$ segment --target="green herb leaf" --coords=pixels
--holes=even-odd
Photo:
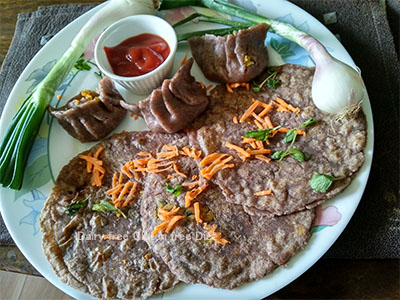
[[[306,121],[301,125],[300,126],[298,129],[304,128],[314,123],[315,121],[316,123],[316,119],[314,118],[312,118]]]
[[[311,159],[311,154],[304,152],[304,157],[305,161],[307,161]]]
[[[277,151],[273,153],[271,157],[271,159],[276,160],[281,159],[282,155],[284,155],[285,151]]]
[[[88,197],[82,200],[75,201],[71,203],[71,204],[66,207],[66,211],[67,215],[71,216],[73,215],[82,208],[86,206],[87,204],[87,202],[90,197],[89,195]]]
[[[255,92],[259,92],[261,90],[265,83],[267,83],[268,88],[273,89],[275,89],[277,84],[281,83],[280,82],[280,80],[276,79],[277,73],[277,71],[275,71],[271,69],[272,70],[268,70],[268,72],[269,76],[268,76],[259,84],[258,84],[254,81],[252,81],[253,86],[252,90]]]
[[[269,78],[267,81],[267,85],[269,89],[275,89],[277,84],[281,83],[280,82],[280,80],[273,78]]]
[[[183,190],[183,187],[181,185],[177,185],[174,187],[173,188],[170,184],[166,183],[166,190],[171,193],[175,196],[176,196],[176,197],[180,195]]]
[[[290,130],[286,132],[286,134],[284,138],[284,140],[286,143],[290,143],[290,142],[294,141],[297,136],[297,129],[290,129]]]
[[[93,211],[106,212],[117,212],[124,216],[125,219],[126,217],[126,216],[120,209],[116,207],[112,204],[106,200],[101,200],[100,203],[95,204],[91,206],[91,210]]]
[[[318,192],[325,193],[329,188],[334,181],[338,181],[344,178],[336,178],[332,176],[324,174],[317,173],[315,174],[314,174],[310,181],[310,185],[312,189]]]
[[[277,126],[273,128],[263,129],[259,129],[252,131],[250,131],[246,132],[244,136],[249,138],[253,138],[257,140],[264,141],[272,134],[272,132],[280,128],[282,126]]]
[[[292,158],[295,160],[300,162],[304,162],[305,160],[305,156],[304,154],[300,149],[296,148],[291,148],[289,152]]]
[[[91,70],[91,66],[89,64],[86,59],[82,58],[81,58],[75,63],[74,67],[79,70],[83,71],[86,70],[86,71]]]

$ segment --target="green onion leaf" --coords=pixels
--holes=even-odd
[[[71,203],[71,204],[67,206],[65,211],[68,216],[71,216],[78,212],[79,210],[87,205],[87,202],[90,197],[89,195],[88,197],[82,200],[75,201]]]
[[[338,181],[344,178],[336,178],[332,176],[324,174],[317,173],[315,174],[314,174],[310,181],[310,184],[311,188],[317,192],[325,193],[329,188],[334,181]]]
[[[183,190],[183,187],[181,185],[177,185],[174,187],[173,188],[170,184],[166,183],[166,190],[175,196],[176,196],[176,197],[180,195]]]

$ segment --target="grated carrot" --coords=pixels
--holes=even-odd
[[[254,150],[246,149],[246,152],[250,154],[248,155],[254,155],[267,154],[271,153],[271,149],[258,149]]]
[[[270,116],[266,116],[264,119],[267,126],[267,128],[274,128],[274,127],[269,117]]]
[[[200,83],[202,89],[206,88],[205,87],[204,83],[200,81],[199,83]]]
[[[116,184],[115,186],[105,192],[109,195],[111,195],[115,193],[119,193],[123,186],[123,184]]]
[[[187,208],[191,206],[191,201],[194,199],[202,192],[207,188],[208,184],[207,182],[204,186],[199,187],[195,189],[189,190],[191,191],[186,192],[185,197],[185,208]]]
[[[188,182],[182,183],[182,186],[190,188],[194,188],[192,187],[199,185],[199,181],[197,180],[198,181]]]
[[[229,148],[229,149],[237,151],[238,153],[247,158],[251,156],[247,151],[242,148],[229,142],[226,142],[225,145],[225,147]]]
[[[175,207],[169,211],[161,208],[159,208],[158,213],[158,217],[162,220],[169,220],[171,219],[179,213],[180,209],[180,207],[173,206]]]
[[[128,178],[132,178],[133,176],[133,175],[130,171],[127,165],[130,162],[126,163],[123,167],[122,165],[121,172],[121,174],[123,174],[127,176]]]
[[[123,188],[119,194],[117,200],[118,204],[119,203],[124,199],[125,194],[127,194],[131,187],[132,187],[133,183],[134,182],[127,181],[129,182],[125,183]]]
[[[250,138],[242,136],[242,143],[249,143],[257,141],[256,139],[252,138]]]
[[[258,120],[254,120],[254,122],[257,126],[259,129],[265,129],[265,126],[261,124]]]
[[[235,164],[227,164],[229,161],[233,159],[233,157],[226,154],[222,154],[214,153],[209,155],[202,160],[200,164],[202,166],[208,165],[207,167],[203,168],[200,172],[201,176],[205,177],[203,178],[209,179],[213,177],[217,172],[223,169],[229,168],[233,168]]]
[[[187,176],[183,173],[179,171],[176,163],[174,161],[173,164],[173,170],[180,176],[186,178]]]
[[[195,216],[196,222],[197,224],[202,223],[202,221],[200,217],[200,207],[199,202],[197,202],[193,204]]]
[[[167,228],[166,227],[165,232],[170,233],[174,228],[176,223],[185,218],[187,217],[185,216],[174,216],[169,222]]]
[[[162,224],[155,226],[155,228],[152,233],[153,236],[157,235],[158,232],[162,230],[166,229],[169,223],[169,221],[164,221]]]
[[[263,155],[255,155],[255,158],[259,160],[266,161],[268,164],[271,160],[271,159]]]
[[[211,84],[206,87],[206,91],[208,91],[214,86]]]
[[[261,196],[272,195],[273,193],[273,191],[271,190],[265,190],[263,191],[257,192],[253,195],[257,196]]]
[[[258,116],[261,118],[267,114],[273,107],[273,103],[271,101],[264,109],[264,110],[259,113]]]
[[[234,116],[233,119],[233,123],[238,124],[238,120],[237,116]]]
[[[257,149],[264,149],[264,145],[262,141],[256,141],[255,144],[257,145]],[[266,142],[268,143],[268,139]]]
[[[209,234],[211,237],[211,239],[220,244],[224,245],[231,242],[221,237],[223,235],[219,232],[216,232],[217,226],[217,225],[213,224],[215,225],[211,226],[206,223],[204,223],[204,228],[207,230],[209,230]]]
[[[181,151],[180,150],[180,154],[186,156],[190,157],[194,159],[199,159],[201,157],[202,153],[202,151],[201,150],[197,150],[193,147],[189,148],[187,147],[183,147]]]
[[[259,100],[255,100],[251,106],[246,110],[240,119],[239,122],[242,123],[250,116],[259,105],[260,101]]]
[[[187,51],[184,57],[181,62],[181,65],[184,65],[186,62],[188,57],[188,53]]]
[[[87,168],[86,168],[88,173],[92,173],[91,182],[92,186],[96,186],[100,187],[105,174],[105,169],[102,167],[103,163],[98,157],[104,149],[103,147],[100,147],[93,156],[92,152],[87,155],[79,155],[79,157],[87,162]]]
[[[122,205],[123,208],[127,206],[131,201],[133,198],[133,197],[137,190],[138,183],[136,182],[134,182],[132,187],[130,191],[123,204]]]
[[[136,156],[144,156],[151,157],[151,154],[148,152],[140,152],[136,154],[138,155]]]
[[[112,187],[114,187],[118,184],[117,183],[118,172],[115,172],[112,179]]]
[[[200,166],[204,166],[209,164],[214,161],[216,161],[214,160],[220,157],[220,154],[216,153],[213,153],[207,156],[200,162]]]
[[[277,106],[277,111],[284,112],[294,112],[297,114],[301,113],[300,112],[300,108],[296,107],[293,107],[293,106],[289,104],[284,100],[279,97],[276,97],[276,102],[273,103]]]
[[[263,122],[264,124],[264,120],[256,114],[253,112],[252,115],[256,120],[262,124]]]
[[[227,82],[226,84],[226,88],[229,93],[233,93],[233,91],[229,84]]]

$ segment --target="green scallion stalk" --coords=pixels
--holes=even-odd
[[[28,157],[46,110],[56,91],[73,67],[76,62],[81,56],[89,43],[105,28],[116,21],[127,16],[138,14],[154,14],[156,1],[148,0],[111,0],[99,10],[98,10],[82,28],[73,40],[70,47],[58,61],[49,73],[38,85],[30,95],[26,98],[10,124],[2,141],[0,147],[0,183],[2,186],[17,190],[21,189],[22,185],[24,170]]]
[[[237,21],[232,20],[223,18],[217,18],[209,16],[199,13],[194,13],[174,24],[173,25],[174,28],[187,23],[197,18],[198,18],[199,21],[207,22],[221,24],[232,26],[247,28],[255,24],[253,23],[252,23]]]
[[[200,6],[207,7],[216,11],[240,18],[253,23],[265,23],[269,25],[271,31],[287,39],[296,43],[308,51],[316,64],[316,68],[313,80],[312,89],[312,97],[315,105],[321,110],[327,113],[336,114],[339,118],[348,114],[355,114],[360,108],[362,102],[367,95],[364,83],[358,71],[344,63],[331,56],[323,45],[313,37],[289,24],[275,20],[270,19],[248,11],[238,6],[222,0],[161,0],[161,4],[160,9],[167,9],[185,6]]]
[[[178,42],[184,41],[192,37],[197,36],[202,36],[206,34],[210,34],[218,36],[222,36],[228,34],[230,34],[241,29],[244,29],[249,27],[247,26],[237,26],[233,27],[216,29],[212,29],[201,31],[190,32],[181,34],[177,34],[177,38]]]

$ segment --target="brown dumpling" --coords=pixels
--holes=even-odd
[[[200,37],[193,37],[188,40],[194,58],[206,77],[210,80],[223,83],[234,83],[247,82],[258,76],[268,66],[268,53],[265,44],[265,40],[268,29],[268,25],[264,24],[260,24],[247,29],[239,30],[236,35],[217,36],[208,34]]]
[[[82,91],[76,96],[69,100],[67,104],[59,108],[55,108],[49,105],[49,113],[56,118],[62,127],[72,136],[82,142],[92,142],[97,141],[103,138],[120,124],[126,113],[125,109],[121,107],[120,102],[124,101],[121,95],[116,89],[114,84],[109,77],[105,77],[100,81],[99,86],[100,94],[90,90]]]
[[[191,58],[179,69],[172,79],[164,80],[161,87],[154,90],[145,100],[140,101],[139,105],[129,104],[122,101],[121,105],[129,111],[141,116],[145,119],[146,123],[150,130],[154,132],[173,133],[186,128],[191,122],[207,108],[209,101],[206,93],[206,89],[202,88],[201,84],[195,81],[195,78],[189,73],[193,64],[193,58]]]

